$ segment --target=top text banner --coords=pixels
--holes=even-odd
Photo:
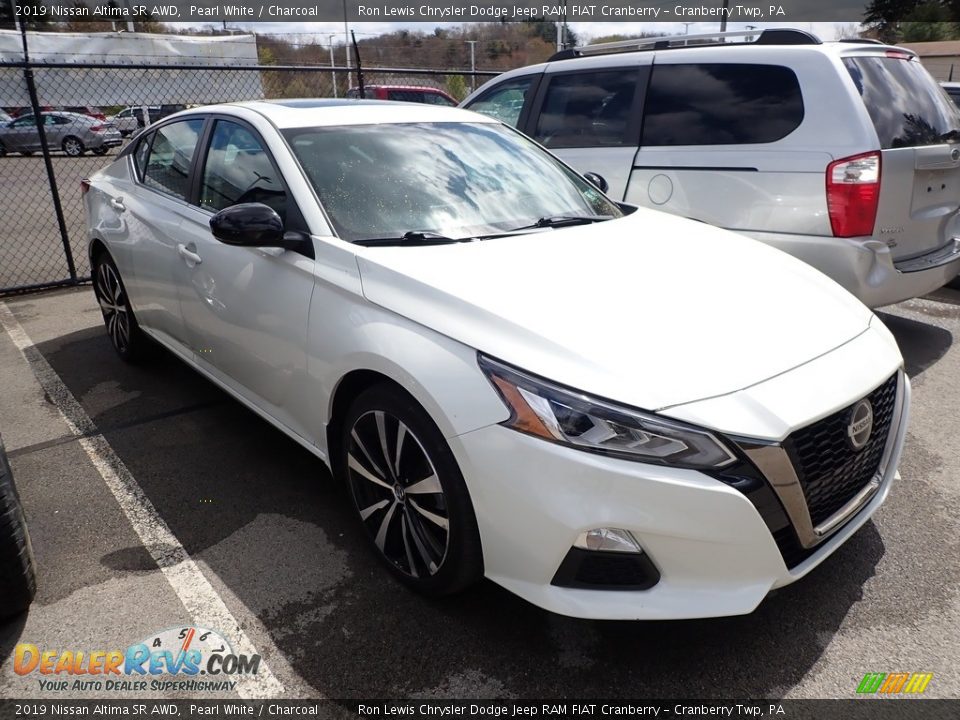
[[[479,22],[536,20],[582,22],[720,22],[725,19],[732,23],[859,22],[864,16],[864,0],[766,0],[762,3],[745,0],[679,3],[675,0],[653,0],[646,2],[624,0],[547,3],[530,0],[475,0],[463,1],[435,0],[426,3],[419,0],[369,0],[362,2],[335,0],[171,0],[42,0],[16,6],[21,20],[72,21],[137,21],[146,19],[175,22],[276,22],[343,21],[346,6],[346,20],[353,22]],[[9,14],[8,6],[0,10],[0,15]]]

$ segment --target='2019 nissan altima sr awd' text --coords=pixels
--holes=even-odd
[[[780,251],[709,225],[612,202],[593,185],[516,131],[490,118],[451,108],[343,100],[254,102],[186,110],[150,127],[111,164],[84,182],[94,286],[110,338],[120,356],[133,360],[154,339],[326,462],[347,485],[369,543],[396,577],[426,594],[451,593],[485,576],[543,608],[572,616],[628,619],[685,618],[749,613],[768,592],[806,575],[865,523],[889,494],[906,432],[909,385],[892,335],[864,305],[819,272]]]

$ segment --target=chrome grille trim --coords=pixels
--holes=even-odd
[[[905,417],[905,375],[900,369],[897,373],[896,399],[883,453],[876,473],[859,492],[842,507],[818,525],[813,525],[804,489],[788,453],[781,443],[767,442],[739,439],[738,444],[748,458],[763,474],[782,504],[803,548],[812,548],[824,540],[866,505],[879,489],[889,469],[890,461],[893,456]]]

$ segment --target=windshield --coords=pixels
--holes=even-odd
[[[591,216],[620,217],[623,213],[597,189],[519,133],[498,124],[461,122],[364,125],[293,129],[283,132],[341,238],[352,242],[400,236],[408,232],[430,232],[453,238],[477,237],[534,225],[539,219],[560,216]]]
[[[844,62],[864,102],[878,135],[882,149],[931,145],[948,141],[955,142],[960,131],[960,112],[919,61],[890,57],[865,56],[844,58]]]

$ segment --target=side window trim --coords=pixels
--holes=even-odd
[[[535,132],[551,83],[556,78],[578,75],[585,75],[628,70],[637,72],[637,80],[626,131],[627,140],[622,147],[639,149],[645,98],[651,75],[651,65],[644,64],[627,66],[586,68],[552,73],[542,73],[535,99],[526,119],[523,132],[536,141]]]
[[[190,204],[195,208],[207,213],[212,217],[216,213],[200,205],[200,195],[204,169],[211,146],[217,120],[231,122],[242,127],[249,132],[260,145],[270,164],[284,188],[286,196],[286,229],[308,232],[305,221],[297,203],[290,192],[289,184],[277,164],[269,147],[258,130],[245,120],[234,116],[222,114],[215,114],[207,117],[207,124],[201,137],[200,151],[196,153],[198,163],[193,168],[193,179],[191,187],[191,199]]]

